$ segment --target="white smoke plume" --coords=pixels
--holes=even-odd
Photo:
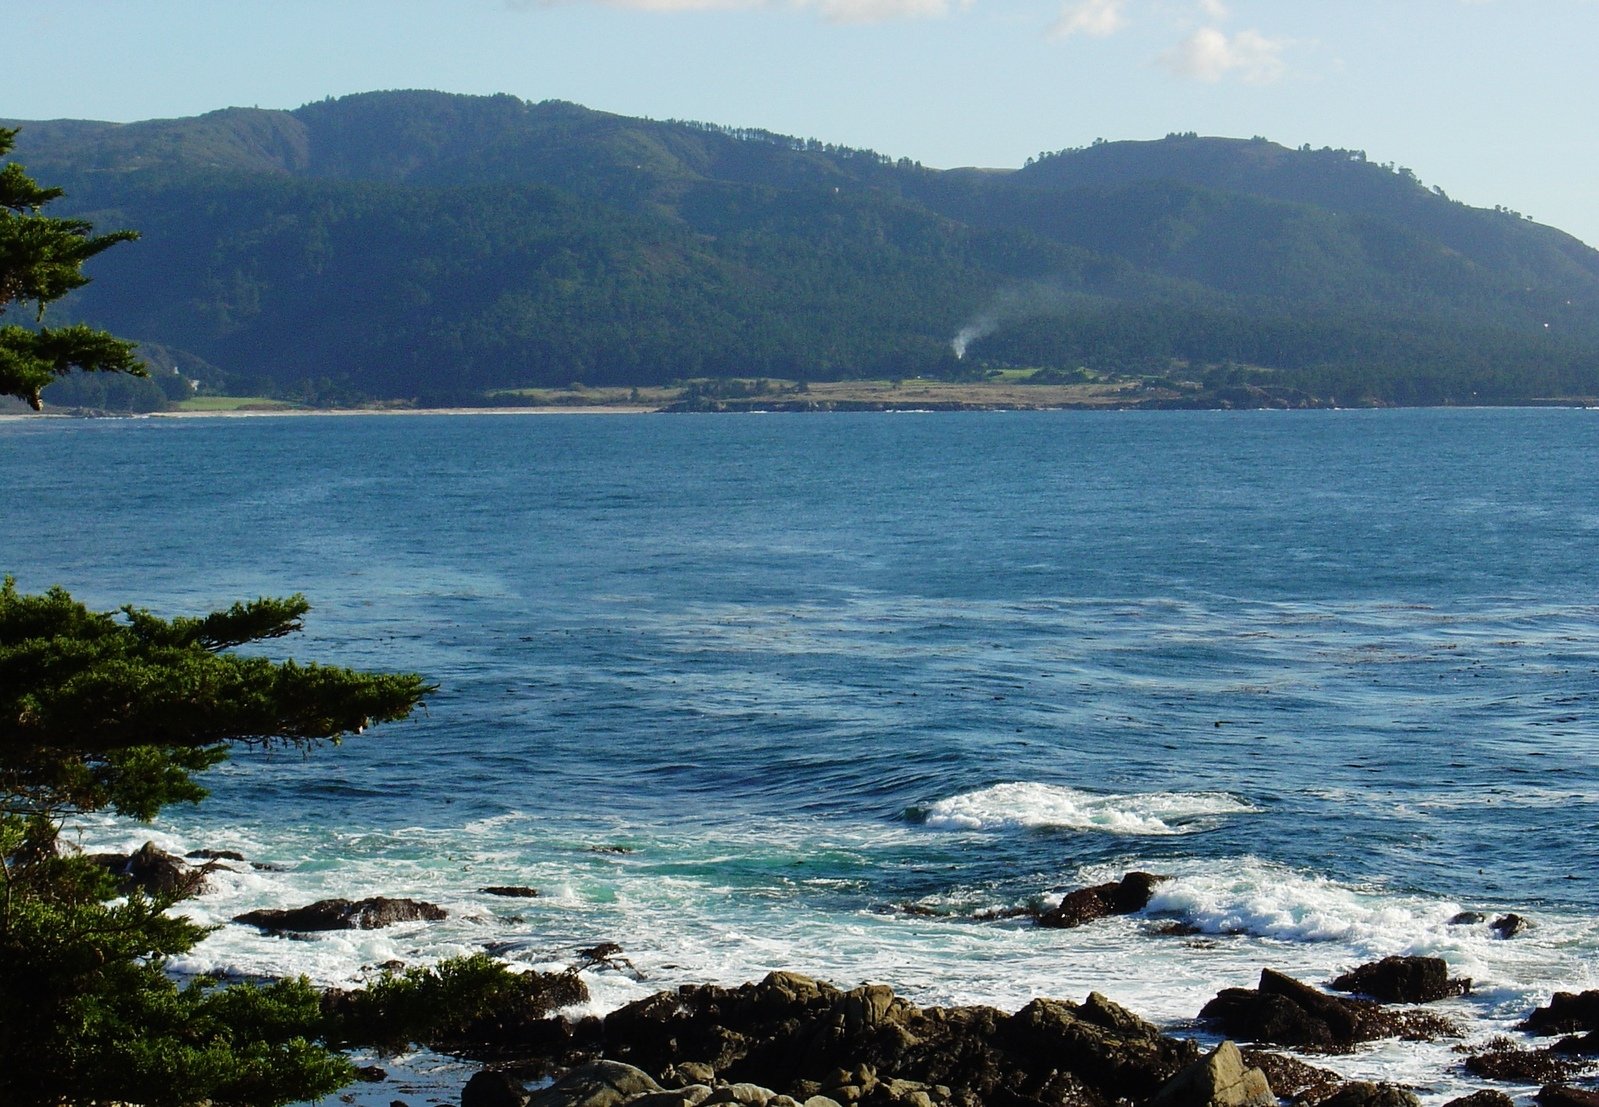
[[[957,359],[963,359],[971,345],[1009,325],[1029,319],[1066,314],[1071,307],[1084,301],[1082,294],[1071,292],[1055,284],[1043,282],[1033,282],[1007,286],[999,290],[984,307],[961,326],[951,341],[951,348]]]

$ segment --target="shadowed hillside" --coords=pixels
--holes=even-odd
[[[1470,208],[1357,151],[1288,149],[1266,141],[1171,136],[1162,141],[1110,143],[1043,156],[1017,171],[933,170],[903,159],[760,131],[626,118],[557,102],[394,91],[316,102],[292,112],[228,109],[196,118],[119,125],[78,121],[22,122],[16,156],[38,177],[68,187],[67,204],[102,226],[136,226],[144,239],[97,262],[96,281],[67,310],[210,365],[217,381],[272,392],[470,402],[487,390],[572,383],[643,385],[704,376],[804,379],[972,375],[1005,367],[1191,380],[1200,389],[1266,385],[1338,402],[1482,402],[1599,394],[1599,254],[1569,236],[1506,212]],[[964,334],[965,360],[950,346]]]

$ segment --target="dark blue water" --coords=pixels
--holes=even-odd
[[[807,826],[916,825],[937,802],[1012,780],[1108,793],[1227,792],[1257,812],[1139,841],[1069,826],[995,837],[979,855],[939,838],[853,862],[845,899],[901,901],[966,886],[1017,896],[1059,885],[1063,872],[1104,860],[1255,856],[1308,873],[1478,902],[1599,907],[1599,729],[1598,414],[1563,410],[1269,413],[294,418],[0,422],[0,566],[30,592],[59,583],[93,604],[194,612],[252,595],[304,592],[315,604],[307,634],[280,647],[297,656],[422,672],[441,686],[420,719],[322,756],[245,755],[203,811],[217,823],[434,826],[532,810],[569,826],[716,827],[776,816]]]

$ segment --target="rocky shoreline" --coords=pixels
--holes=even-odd
[[[410,1042],[484,1066],[461,1090],[461,1107],[831,1107],[1268,1107],[1420,1107],[1413,1089],[1349,1080],[1304,1058],[1351,1053],[1366,1042],[1463,1040],[1464,1029],[1426,1005],[1471,993],[1472,981],[1451,977],[1441,957],[1391,957],[1357,967],[1319,988],[1267,967],[1255,988],[1224,988],[1196,1014],[1193,1029],[1211,1045],[1172,1035],[1097,992],[1082,1000],[1036,999],[1013,1013],[986,1006],[918,1007],[879,983],[845,989],[791,971],[739,986],[689,985],[647,996],[602,1016],[567,1017],[590,999],[580,970],[628,967],[619,947],[605,942],[583,951],[565,972],[524,972],[487,1008],[465,1008],[406,1029],[401,1042],[373,1036],[373,1012],[366,991],[330,990],[322,1000],[330,1041],[401,1048]],[[1599,1107],[1591,1078],[1599,1061],[1599,991],[1555,994],[1549,1006],[1530,1011],[1518,1029],[1526,1036],[1453,1047],[1458,1073],[1482,1087],[1444,1107],[1511,1107],[1511,1097],[1491,1085],[1541,1088],[1536,1099],[1547,1107]],[[378,927],[445,917],[442,908],[414,900],[373,897],[361,900],[324,900],[295,909],[252,911],[234,920],[276,934]],[[193,864],[147,845],[132,854],[96,856],[129,887],[183,896],[203,893],[210,872],[243,857],[196,850]],[[1038,927],[1076,927],[1145,909],[1164,876],[1130,871],[1121,880],[1069,891],[1055,907],[1027,912]],[[1459,925],[1484,924],[1510,941],[1529,924],[1519,915],[1459,917]],[[533,887],[492,887],[482,893],[531,899]],[[414,1107],[394,1098],[386,1107]]]

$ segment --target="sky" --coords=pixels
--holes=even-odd
[[[0,118],[132,120],[193,115],[229,106],[291,108],[329,96],[400,87],[564,100],[619,114],[747,126],[870,149],[937,167],[1015,167],[1036,154],[1106,139],[1150,139],[1181,131],[1365,150],[1370,160],[1395,163],[1470,205],[1507,207],[1599,244],[1599,0],[3,0],[8,47],[0,64]]]

